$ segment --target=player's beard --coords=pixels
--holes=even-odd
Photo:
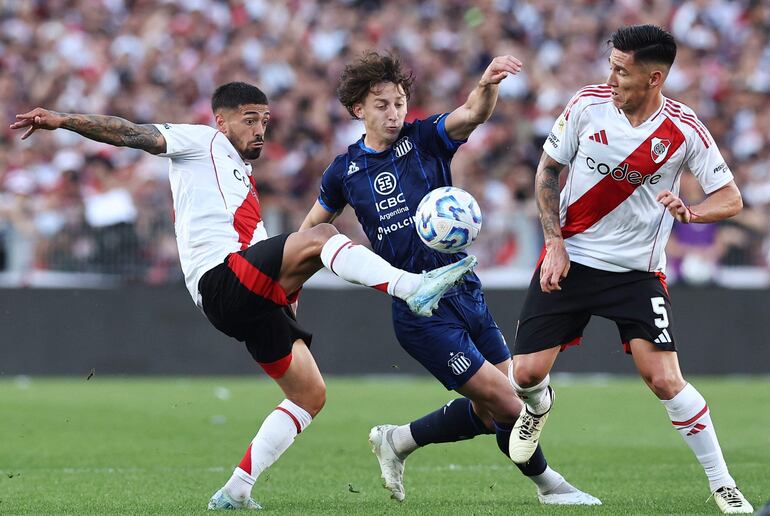
[[[260,157],[262,148],[261,147],[259,148],[245,151],[243,155],[243,159],[246,161],[252,161],[257,159]]]

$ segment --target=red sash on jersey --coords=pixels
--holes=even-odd
[[[572,204],[568,207],[564,226],[562,228],[562,235],[565,239],[582,232],[589,228],[616,208],[632,194],[640,185],[631,183],[625,180],[617,180],[608,174]],[[619,163],[617,167],[623,167],[626,163],[629,170],[639,171],[644,177],[654,174],[672,156],[685,140],[684,135],[670,119],[666,118],[662,124],[624,160]],[[655,164],[655,154],[651,151],[653,138],[671,141],[666,157]]]

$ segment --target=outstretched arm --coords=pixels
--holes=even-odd
[[[482,76],[478,84],[470,94],[466,102],[448,115],[445,122],[445,128],[448,136],[454,140],[465,140],[477,126],[483,123],[491,116],[496,104],[499,88],[499,83],[510,74],[517,74],[521,69],[523,65],[517,58],[509,55],[494,57]]]
[[[17,121],[9,126],[13,129],[27,128],[21,139],[26,139],[37,129],[52,130],[62,128],[70,130],[90,139],[116,146],[126,146],[142,150],[154,154],[164,153],[166,149],[166,142],[162,134],[153,124],[136,124],[119,117],[102,115],[71,114],[61,113],[40,108],[36,108],[26,113],[16,115]]]
[[[570,267],[569,257],[566,250],[561,230],[559,210],[560,202],[559,175],[564,166],[543,152],[537,170],[535,181],[535,191],[537,204],[543,229],[546,252],[540,271],[540,280],[541,290],[547,293],[561,289],[559,283],[562,278],[566,277]]]

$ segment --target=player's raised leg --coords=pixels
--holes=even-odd
[[[260,474],[276,461],[281,455],[307,427],[324,406],[326,393],[325,383],[308,348],[302,340],[297,340],[293,345],[289,360],[281,360],[282,365],[261,364],[280,386],[286,397],[266,418],[248,447],[239,465],[225,485],[212,496],[208,506],[209,510],[232,509],[261,509],[258,503],[251,499],[252,488]]]
[[[337,275],[350,282],[371,287],[406,301],[412,311],[418,315],[429,316],[445,292],[459,281],[476,263],[475,257],[469,256],[455,263],[421,274],[415,274],[396,268],[364,246],[355,244],[346,236],[338,233],[335,227],[330,224],[320,224],[311,228],[294,233],[288,237],[284,250],[284,258],[279,281],[286,292],[294,292],[318,270],[324,266]]]
[[[708,480],[710,490],[720,510],[727,514],[753,513],[753,508],[737,487],[729,472],[720,447],[707,403],[695,387],[685,381],[681,373],[676,352],[661,350],[648,341],[641,339],[632,339],[630,343],[633,359],[642,378],[655,395],[661,400],[675,428],[690,448],[703,468]]]
[[[554,391],[550,385],[549,373],[560,350],[559,346],[531,353],[515,355],[508,371],[508,376],[510,383],[525,405],[525,409],[515,424],[511,434],[509,451],[511,459],[517,463],[524,463],[530,458],[537,448],[542,430],[547,420],[554,398]]]

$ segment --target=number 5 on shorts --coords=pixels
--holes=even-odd
[[[652,308],[654,313],[660,316],[654,320],[655,325],[659,328],[663,329],[667,328],[669,324],[669,320],[666,309],[664,297],[652,297],[651,300]]]

